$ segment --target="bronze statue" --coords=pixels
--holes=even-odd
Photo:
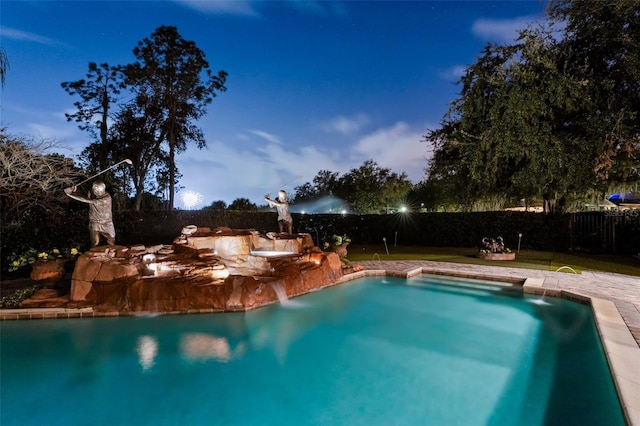
[[[64,190],[67,195],[71,198],[89,204],[89,226],[91,242],[92,246],[98,246],[100,243],[101,236],[105,237],[108,245],[115,245],[115,230],[112,218],[112,201],[111,196],[107,193],[105,184],[101,181],[95,181],[92,186],[92,192],[88,196],[84,196],[77,193],[77,185]]]
[[[270,207],[276,207],[278,214],[278,221],[280,233],[292,234],[292,219],[291,215],[289,211],[289,204],[287,201],[287,193],[283,190],[279,190],[278,196],[276,200],[270,200],[270,194],[265,195],[264,199],[265,199]]]

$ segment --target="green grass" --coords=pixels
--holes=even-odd
[[[348,252],[348,261],[355,261],[386,260],[425,260],[484,265],[503,266],[554,271],[563,266],[568,266],[579,273],[583,271],[594,271],[618,273],[635,276],[640,276],[640,259],[632,256],[624,256],[566,253],[558,253],[528,250],[521,250],[514,261],[495,261],[483,260],[475,257],[477,248],[469,248],[400,246],[394,247],[389,245],[389,254],[387,255],[384,245],[364,245],[350,244]],[[573,273],[567,269],[563,269],[562,272]]]

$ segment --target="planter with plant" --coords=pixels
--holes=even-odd
[[[31,248],[22,253],[13,253],[8,257],[9,263],[9,272],[13,272],[28,266],[32,267],[30,278],[35,281],[49,287],[53,286],[65,276],[68,262],[74,262],[80,253],[77,248],[73,248],[61,249],[55,248],[48,250],[40,250]]]
[[[332,235],[328,240],[323,243],[323,249],[326,251],[332,251],[336,253],[341,259],[346,260],[347,254],[347,247],[352,240],[346,235]]]
[[[499,235],[496,239],[484,237],[482,241],[482,247],[476,255],[476,257],[488,260],[515,260],[515,253],[505,246],[503,238]]]

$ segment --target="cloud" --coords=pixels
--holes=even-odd
[[[294,150],[275,145],[267,145],[259,149],[259,151],[270,168],[279,172],[283,175],[302,175],[305,181],[311,181],[312,179],[319,170],[328,169],[336,172],[335,168],[344,170],[347,165],[339,164],[336,160],[340,157],[338,152],[328,151],[322,151],[314,146],[303,146]]]
[[[300,145],[294,142],[281,143],[277,137],[263,131],[253,130],[249,132],[267,139],[274,138],[279,142],[258,145],[229,143],[221,140],[210,142],[204,151],[191,147],[178,157],[178,166],[183,176],[180,183],[185,189],[203,194],[203,206],[210,205],[213,201],[223,200],[228,204],[237,198],[247,198],[259,205],[263,205],[263,194],[273,193],[282,188],[293,195],[296,186],[311,182],[320,170],[328,170],[342,174],[360,166],[367,160],[372,159],[382,167],[388,168],[397,173],[405,172],[414,184],[424,179],[427,162],[433,152],[427,144],[420,142],[429,126],[413,127],[404,122],[398,122],[391,126],[379,129],[362,137],[355,138],[351,144],[332,149],[325,145]]]
[[[55,45],[62,45],[64,44],[53,39],[36,34],[2,26],[0,29],[0,38],[5,38],[17,40],[33,42],[41,44],[50,46]]]
[[[30,104],[26,106],[9,102],[2,105],[3,112],[7,112],[12,116],[19,114],[29,118],[14,125],[11,118],[1,124],[6,126],[11,134],[20,136],[28,140],[41,141],[48,141],[54,144],[52,151],[74,159],[88,146],[91,141],[87,133],[79,129],[75,123],[68,123],[65,116],[64,112],[77,111],[60,109],[55,110],[43,109]]]
[[[404,122],[399,122],[390,127],[381,128],[363,137],[355,138],[352,143],[334,149],[325,144],[304,145],[293,142],[285,145],[278,137],[264,131],[254,130],[244,133],[260,136],[270,142],[261,144],[231,143],[225,140],[210,141],[207,148],[200,150],[192,146],[178,156],[177,165],[182,176],[179,183],[183,191],[192,191],[203,195],[203,207],[217,200],[223,200],[228,204],[238,198],[246,198],[259,205],[263,205],[263,194],[273,193],[282,188],[291,194],[295,193],[295,187],[312,181],[320,170],[328,170],[343,174],[371,159],[397,173],[406,172],[410,180],[415,183],[423,179],[426,159],[430,155],[427,145],[420,141],[427,128],[412,128]],[[29,133],[61,141],[63,146],[57,151],[68,156],[77,156],[87,144],[86,135],[70,124],[59,126],[62,120],[58,111],[41,122],[29,122]],[[176,200],[181,200],[178,192]]]
[[[274,144],[282,145],[282,142],[278,136],[259,130],[248,130],[248,132],[260,137]]]
[[[86,145],[86,133],[78,129],[76,125],[72,123],[68,123],[64,114],[72,110],[56,110],[54,111],[31,106],[25,106],[9,102],[3,105],[3,108],[13,114],[17,113],[29,117],[29,120],[16,125],[9,123],[1,123],[11,128],[11,133],[21,135],[27,137],[32,136],[38,139],[52,140],[67,146],[71,142],[74,146],[82,139],[82,144]]]
[[[439,76],[443,79],[449,81],[457,81],[465,74],[467,67],[463,65],[455,65],[439,72]]]
[[[288,3],[296,10],[306,13],[318,15],[323,15],[346,16],[347,12],[343,4],[338,1],[325,1],[309,0],[305,1],[295,0],[290,0]]]
[[[257,9],[270,6],[270,2],[266,1],[250,0],[171,0],[177,3],[183,5],[202,13],[211,14],[244,15],[242,16],[261,16]],[[298,0],[290,0],[282,3],[299,12],[314,15],[323,15],[338,16],[342,17],[347,15],[346,9],[342,3],[338,1]]]
[[[329,133],[339,133],[343,135],[348,135],[357,133],[364,127],[369,124],[371,120],[369,118],[366,114],[358,114],[352,117],[338,116],[332,119],[322,123],[320,123],[318,127]]]
[[[176,3],[181,4],[202,13],[211,14],[243,15],[248,16],[259,16],[253,5],[254,2],[245,0],[217,0],[213,1],[193,0],[172,0]]]
[[[398,122],[391,127],[379,129],[360,139],[355,146],[352,155],[352,160],[359,161],[359,165],[368,159],[372,159],[382,167],[388,168],[397,173],[405,172],[411,181],[416,183],[424,178],[424,170],[427,165],[427,160],[432,156],[432,149],[426,144],[421,141],[428,128],[418,130],[411,128],[406,122]]]
[[[340,164],[335,160],[340,157],[337,152],[322,151],[312,146],[304,146],[294,149],[288,149],[278,144],[268,144],[257,148],[251,147],[243,149],[236,145],[220,141],[215,141],[202,151],[191,147],[178,157],[177,165],[183,176],[180,183],[186,189],[203,194],[203,205],[208,205],[217,200],[224,200],[228,204],[237,198],[247,198],[259,205],[263,204],[263,194],[273,193],[282,188],[293,194],[295,187],[312,180],[319,170],[346,171],[347,163]]]
[[[525,16],[512,19],[503,20],[493,19],[479,19],[474,22],[472,26],[472,33],[477,37],[501,43],[512,43],[518,36],[518,31],[524,29],[538,19],[531,16]]]

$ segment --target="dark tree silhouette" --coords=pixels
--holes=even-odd
[[[150,38],[143,39],[133,51],[138,61],[125,67],[126,83],[135,92],[137,104],[155,108],[162,114],[161,135],[168,145],[169,193],[169,209],[173,209],[174,205],[177,169],[175,163],[175,154],[185,150],[188,142],[195,142],[199,149],[207,146],[203,133],[194,123],[206,113],[205,107],[213,100],[217,92],[226,90],[225,84],[227,73],[223,70],[214,75],[205,59],[205,54],[196,46],[195,42],[183,39],[175,26],[161,26],[154,31]]]

